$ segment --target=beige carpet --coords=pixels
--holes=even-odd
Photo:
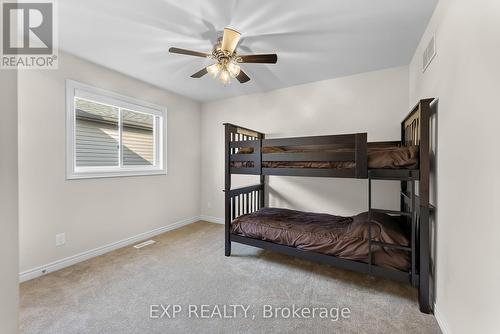
[[[441,333],[433,316],[420,314],[416,300],[416,292],[408,286],[305,261],[233,243],[233,256],[226,258],[223,254],[223,225],[199,222],[154,238],[158,243],[139,250],[127,247],[21,284],[21,332],[26,333],[404,333]],[[262,310],[265,304],[275,307],[304,307],[349,308],[351,317],[335,321],[323,318],[308,319],[286,318],[286,311],[280,319],[263,318]],[[197,319],[188,317],[188,305],[209,304],[212,312],[215,305],[249,304],[248,318],[243,318],[244,312],[237,313],[238,318]],[[150,319],[150,304],[180,304],[183,310],[174,318]]]

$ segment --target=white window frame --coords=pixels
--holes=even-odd
[[[167,143],[166,139],[167,119],[167,109],[165,107],[115,93],[71,80],[66,80],[66,179],[73,179],[97,178],[110,177],[134,176],[151,175],[167,175]],[[137,112],[150,114],[155,116],[155,135],[154,139],[155,147],[155,165],[151,166],[122,166],[121,157],[121,153],[119,153],[119,166],[101,167],[76,167],[76,137],[75,98],[80,98]],[[121,112],[120,114],[119,124],[120,140],[120,148],[119,152],[122,152],[121,133]]]

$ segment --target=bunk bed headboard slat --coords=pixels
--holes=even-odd
[[[430,104],[435,99],[423,99],[416,105],[404,119],[401,124],[402,136],[402,144],[407,146],[410,145],[420,145],[421,140],[428,138],[424,137],[424,132],[428,133],[429,127],[429,114]]]

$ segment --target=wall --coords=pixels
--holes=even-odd
[[[401,114],[408,110],[408,67],[400,67],[301,85],[259,94],[255,94],[202,104],[202,178],[201,211],[205,218],[224,218],[224,204],[222,190],[224,186],[224,133],[222,123],[229,122],[263,132],[269,137],[319,135],[364,132],[368,132],[370,141],[391,140],[400,140]],[[367,210],[367,180],[290,177],[270,177],[270,205],[319,212],[326,212],[342,215],[349,215]],[[389,209],[397,207],[398,199],[398,184],[393,181],[376,185],[375,196],[375,204]],[[233,176],[233,183],[237,186],[256,182],[256,178],[251,176],[242,177]]]
[[[20,131],[19,135],[20,215],[20,270],[24,271],[158,228],[176,223],[199,215],[200,161],[200,104],[67,54],[60,53],[59,70],[37,70],[23,71],[19,76],[19,115]],[[167,163],[168,175],[75,180],[65,180],[65,79],[70,79],[157,104],[166,106],[168,110],[168,152]],[[55,247],[55,234],[66,232],[66,246]]]
[[[0,130],[0,222],[1,229],[0,239],[0,333],[17,333],[18,319],[18,196],[18,173],[17,128],[17,71],[9,70],[0,70],[0,109],[1,113]]]
[[[500,268],[498,264],[500,226],[496,209],[500,202],[498,170],[500,159],[498,153],[500,114],[498,106],[500,67],[499,63],[500,55],[500,2],[496,0],[468,1],[462,0],[452,1],[441,0],[438,5],[412,61],[410,67],[410,106],[420,98],[430,96],[439,97],[437,116],[437,208],[436,279],[436,316],[444,331],[450,333],[498,333],[500,326]],[[421,70],[422,52],[434,32],[436,36],[437,56],[424,74]]]

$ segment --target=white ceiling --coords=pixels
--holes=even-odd
[[[142,80],[196,100],[205,101],[264,91],[315,81],[396,66],[408,64],[436,4],[437,0],[285,0],[278,1],[264,0],[105,0],[60,0],[58,4],[60,48],[65,51]],[[238,49],[240,53],[278,53],[278,63],[274,65],[264,64],[246,64],[242,66],[252,80],[244,85],[234,81],[230,86],[223,86],[207,75],[199,80],[188,77],[210,63],[209,59],[170,54],[166,51],[171,46],[209,52],[213,43],[226,25],[242,32],[243,36]]]

